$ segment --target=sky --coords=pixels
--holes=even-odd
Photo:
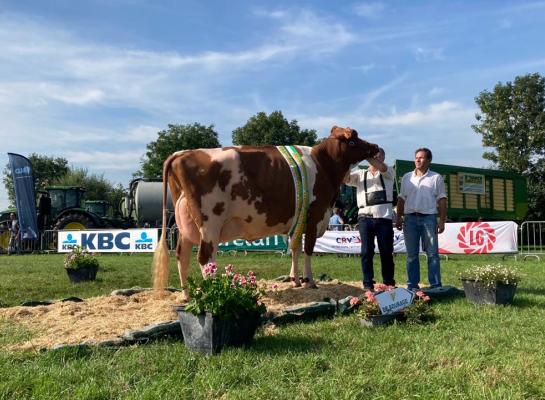
[[[302,129],[316,129],[319,138],[328,135],[333,125],[354,127],[362,137],[385,148],[387,162],[397,159],[412,160],[415,148],[430,147],[437,163],[481,167],[490,165],[482,156],[481,138],[471,128],[478,110],[474,99],[481,92],[530,72],[545,75],[545,1],[328,1],[157,0],[0,0],[0,168],[8,164],[7,152],[65,157],[71,167],[84,168],[126,188],[134,172],[138,170],[148,143],[170,124],[213,124],[222,145],[231,145],[232,131],[259,112],[281,111],[288,120],[296,120]],[[4,186],[0,182],[0,210],[9,206]]]

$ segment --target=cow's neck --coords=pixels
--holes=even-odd
[[[320,146],[324,143],[318,145],[313,148],[312,154],[316,159],[317,164],[322,168],[332,187],[333,191],[338,190],[345,176],[349,169],[350,165],[342,160],[335,160],[329,153],[324,146]]]

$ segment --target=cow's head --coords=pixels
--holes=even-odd
[[[357,131],[348,127],[346,128],[332,126],[331,133],[328,139],[334,139],[338,142],[335,147],[337,151],[335,156],[338,157],[338,162],[345,164],[353,164],[374,156],[379,150],[378,145],[370,143],[359,138]]]

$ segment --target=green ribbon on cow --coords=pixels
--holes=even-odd
[[[292,250],[296,249],[301,243],[303,233],[306,227],[306,218],[309,202],[308,181],[306,168],[301,155],[294,146],[276,146],[288,164],[293,178],[296,196],[296,207],[293,221],[289,233],[291,239],[290,246]]]

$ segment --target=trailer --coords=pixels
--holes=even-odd
[[[450,221],[474,221],[479,219],[491,221],[498,220],[509,220],[519,222],[524,220],[528,211],[527,184],[526,178],[516,173],[498,170],[432,163],[430,169],[442,175],[445,183],[447,195],[447,216]],[[342,207],[349,223],[357,223],[356,189],[342,184],[337,205]],[[393,164],[396,175],[395,190],[399,189],[402,177],[405,173],[415,170],[414,161],[396,160]],[[359,165],[355,168],[366,168]]]

